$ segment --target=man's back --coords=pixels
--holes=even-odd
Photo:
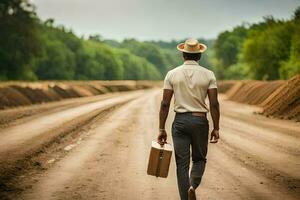
[[[217,86],[215,77],[212,71],[200,66],[197,62],[190,60],[184,62],[184,64],[168,72],[168,73],[165,79],[164,89],[172,89],[174,92],[175,102],[174,106],[174,110],[179,113],[188,112],[208,112],[208,107],[205,102],[205,99],[207,95],[207,89],[216,88]]]

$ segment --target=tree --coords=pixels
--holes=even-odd
[[[291,46],[289,54],[289,59],[286,61],[281,62],[279,72],[280,70],[280,78],[284,79],[288,79],[297,74],[300,74],[300,6],[295,12],[293,20],[291,23],[291,25],[293,28],[291,43]]]
[[[144,57],[146,59],[151,63],[163,74],[165,74],[170,66],[168,68],[168,64],[166,58],[163,53],[161,49],[159,47],[149,43],[138,42],[137,40],[131,39],[126,39],[128,40],[124,40],[122,44],[122,47],[128,49],[134,54],[140,57]]]
[[[34,6],[25,0],[2,0],[0,3],[0,72],[0,79],[4,80],[7,79],[36,79],[36,77],[32,71],[30,67],[30,62],[33,57],[38,55],[39,49],[39,41],[36,27],[37,19],[34,10]]]
[[[97,42],[101,42],[103,40],[101,35],[97,34],[93,35],[91,35],[89,36],[89,40],[96,41]]]
[[[300,44],[299,40],[300,30],[300,7],[296,9],[291,20],[284,21],[282,20],[278,20],[271,16],[266,16],[262,22],[246,25],[248,26],[239,26],[230,31],[225,31],[219,35],[215,45],[216,61],[215,59],[217,75],[222,78],[247,78],[269,80],[280,79],[278,78],[287,79],[300,73]]]
[[[221,61],[224,68],[226,68],[238,62],[238,54],[242,48],[243,42],[247,35],[247,29],[243,26],[239,26],[235,28],[231,32],[227,31],[224,32],[219,35],[215,43],[215,54],[217,58]]]
[[[124,79],[129,80],[154,80],[161,79],[161,75],[154,65],[150,63],[145,59],[132,54],[127,50],[126,49],[122,49],[118,51],[118,55],[122,61],[124,69]]]
[[[288,59],[291,45],[291,33],[294,31],[290,23],[284,23],[280,21],[274,23],[272,20],[270,23],[266,22],[266,25],[264,29],[254,29],[249,33],[249,37],[245,40],[243,52],[243,59],[247,64],[249,68],[249,77],[256,79],[261,79],[270,80],[279,79],[279,69],[282,62]]]
[[[248,31],[244,24],[243,25],[235,27],[232,31],[226,31],[221,33],[218,37],[214,44],[215,54],[215,56],[217,60],[217,62],[215,62],[215,66],[218,78],[223,79],[225,78],[225,73],[227,78],[229,77],[230,72],[226,72],[230,66],[235,65],[238,63],[239,54],[243,46],[243,43],[246,37],[247,37]]]
[[[94,41],[89,40],[84,43],[85,47],[85,50],[91,57],[93,59],[98,63],[99,63],[99,68],[101,67],[103,71],[103,79],[110,80],[118,80],[123,79],[123,77],[124,69],[122,65],[122,60],[118,59],[117,54],[114,49],[113,49],[102,43],[101,43]],[[85,66],[88,67],[90,66]]]
[[[74,53],[67,48],[64,43],[59,42],[61,41],[53,40],[55,41],[48,40],[45,45],[45,53],[43,57],[37,60],[36,64],[37,66],[36,74],[38,75],[39,79],[46,80],[69,80],[74,79],[75,69],[75,57]]]

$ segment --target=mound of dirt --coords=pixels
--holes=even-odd
[[[126,85],[121,83],[120,81],[113,82],[109,81],[111,82],[103,83],[102,86],[105,87],[108,91],[112,92],[129,91],[137,89],[136,86],[137,85],[133,82],[128,82]]]
[[[77,90],[72,89],[69,85],[61,83],[56,84],[54,83],[52,84],[50,84],[50,86],[54,91],[56,93],[62,98],[73,98],[80,97],[80,94],[75,91]]]
[[[71,88],[72,92],[73,91],[81,97],[92,96],[99,94],[97,93],[98,94],[93,94],[93,92],[89,90],[90,89],[80,85],[72,85]]]
[[[92,96],[103,94],[110,92],[117,92],[128,91],[153,87],[150,81],[65,81],[61,82],[4,82],[0,83],[0,109],[5,109],[11,107],[21,106],[40,103],[53,101],[57,101],[62,99]]]
[[[228,98],[229,98],[239,91],[239,90],[244,84],[244,82],[240,81],[238,81],[234,83],[230,88],[230,89],[227,90],[226,95]],[[219,91],[219,88],[218,89]]]
[[[109,90],[105,87],[103,86],[99,83],[94,83],[96,84],[89,84],[90,87],[93,88],[97,91],[98,91],[99,94],[104,94],[109,92]]]
[[[257,81],[253,80],[251,81],[243,81],[242,83],[238,83],[229,90],[227,94],[229,100],[237,101],[238,102],[245,103],[253,105],[258,105],[262,103],[265,100],[276,90],[285,82],[281,80],[277,81]]]
[[[300,120],[300,75],[297,75],[288,81],[266,99],[261,105],[262,107],[263,105],[263,114],[267,116],[273,116],[286,119],[293,119],[299,122]]]
[[[43,92],[45,91],[41,88],[37,88],[28,86],[22,87],[24,86],[14,85],[10,86],[28,98],[32,104],[44,102],[51,101],[54,99],[50,96],[47,96],[50,94]]]
[[[226,91],[225,93],[228,99],[234,101],[259,106],[263,108],[262,114],[279,118],[289,119],[293,119],[300,122],[300,75],[298,75],[287,81],[282,80],[270,81],[245,80],[243,81],[228,81],[220,82],[221,91]]]
[[[30,99],[29,99],[17,90],[13,88],[9,87],[0,87],[0,109],[4,109],[8,107],[30,105],[31,103]]]
[[[218,84],[218,92],[221,93],[225,93],[233,87],[237,82],[238,81],[227,80],[223,80],[225,81],[220,81],[216,84]]]
[[[102,94],[105,92],[100,91],[94,87],[93,88],[92,84],[82,84],[78,86],[81,88],[82,88],[87,91],[93,96],[96,95]]]

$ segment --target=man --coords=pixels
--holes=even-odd
[[[214,127],[211,133],[210,143],[217,143],[219,138],[219,119],[220,115],[217,94],[217,90],[216,79],[213,72],[203,67],[198,64],[202,53],[208,48],[194,39],[189,39],[178,45],[177,49],[182,52],[185,61],[184,64],[168,72],[165,78],[164,83],[163,98],[161,105],[159,116],[159,131],[158,142],[163,145],[167,139],[167,134],[165,130],[165,124],[168,114],[171,99],[174,93],[174,110],[176,113],[174,121],[172,125],[172,135],[174,146],[177,169],[177,177],[179,192],[181,200],[196,200],[195,189],[199,186],[205,169],[208,141],[208,133],[209,129],[206,114],[209,111],[205,101],[207,95],[210,103],[210,110]],[[189,176],[190,154],[190,146],[192,150],[192,158],[193,164]]]

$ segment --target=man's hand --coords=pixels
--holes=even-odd
[[[159,133],[157,140],[157,142],[161,145],[165,144],[166,142],[167,144],[167,134],[165,130],[160,130]]]
[[[213,129],[211,133],[210,143],[217,143],[219,138],[219,130]]]

